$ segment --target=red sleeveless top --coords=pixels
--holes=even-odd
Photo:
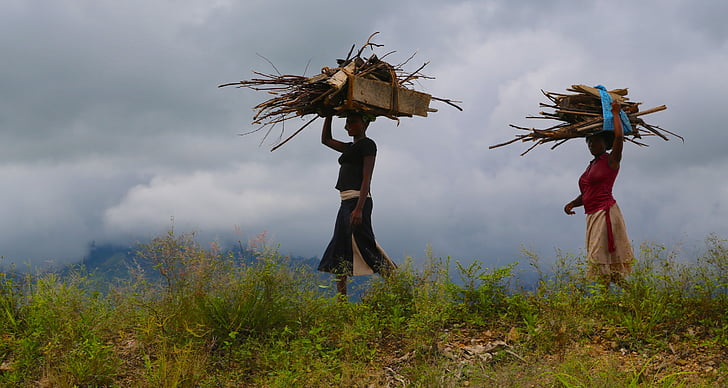
[[[593,160],[579,179],[579,186],[582,197],[582,201],[586,214],[590,214],[600,210],[605,210],[612,206],[616,202],[612,195],[612,189],[619,171],[619,169],[612,169],[608,164],[608,160],[609,154],[605,152]]]

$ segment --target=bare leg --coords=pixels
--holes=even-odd
[[[598,278],[598,282],[604,291],[608,291],[610,289],[611,279],[611,275],[607,274],[600,274]]]
[[[341,275],[338,277],[337,286],[337,291],[340,295],[345,296],[347,295],[347,276],[345,275]]]
[[[614,274],[613,272],[613,277],[612,281],[617,285],[623,289],[626,290],[629,288],[629,284],[627,282],[625,278],[621,273],[617,272],[615,272]]]

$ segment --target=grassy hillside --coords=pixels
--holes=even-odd
[[[406,264],[389,278],[372,277],[358,303],[344,302],[334,295],[331,282],[325,282],[308,267],[296,267],[263,242],[254,247],[255,260],[245,260],[214,248],[204,249],[189,235],[169,233],[139,247],[139,257],[152,263],[152,267],[130,266],[129,276],[101,288],[96,277],[80,269],[63,275],[53,274],[0,275],[0,385],[24,387],[120,386],[125,387],[327,387],[331,386],[372,387],[422,386],[427,387],[496,386],[615,387],[726,386],[728,375],[728,243],[715,235],[707,238],[703,255],[695,262],[683,263],[676,253],[654,244],[641,247],[635,272],[622,288],[605,288],[585,281],[583,257],[559,256],[552,268],[542,268],[538,256],[523,252],[542,277],[534,290],[519,289],[512,273],[515,265],[486,269],[481,262],[464,265],[449,259],[430,257],[423,269]]]

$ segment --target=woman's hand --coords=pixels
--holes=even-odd
[[[362,222],[362,210],[357,207],[352,212],[350,218],[350,223],[352,227],[358,227]]]
[[[332,138],[332,132],[331,128],[332,124],[332,116],[325,116],[325,118],[322,130],[321,140],[323,144],[339,152],[343,152],[346,148],[346,143],[336,140]]]
[[[571,215],[575,214],[575,211],[573,211],[573,208],[583,206],[582,197],[580,194],[577,198],[571,201],[564,206],[564,211],[567,215]]]
[[[613,100],[611,103],[611,111],[614,115],[618,115],[620,110],[621,110],[621,103],[617,101]]]
[[[331,117],[336,114],[336,111],[331,107],[327,106],[323,106],[316,111],[319,116],[324,118]]]
[[[573,211],[574,206],[573,202],[570,202],[565,205],[564,210],[567,215],[571,215],[576,214],[574,210]]]

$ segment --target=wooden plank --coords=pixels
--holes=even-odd
[[[327,74],[321,73],[307,79],[306,78],[306,83],[314,83],[326,80],[326,79],[330,77]]]
[[[349,75],[352,74],[355,68],[355,64],[352,60],[348,65],[342,68],[329,78],[326,82],[337,90],[341,89],[347,81]]]
[[[349,81],[349,96],[350,100],[384,109],[393,110],[395,114],[416,115],[426,117],[428,112],[431,95],[400,87],[393,88],[389,83],[360,77],[352,76]],[[393,96],[393,89],[396,91],[396,96]]]
[[[636,117],[657,112],[667,109],[666,105],[662,105],[657,107],[634,113],[627,115],[630,117]]]
[[[575,91],[585,92],[597,97],[601,98],[601,95],[599,89],[579,84],[581,85],[572,85],[572,89]],[[611,98],[616,101],[623,102],[627,100],[625,96],[627,91],[626,89],[616,89],[608,92]],[[622,92],[625,95],[620,95]]]

